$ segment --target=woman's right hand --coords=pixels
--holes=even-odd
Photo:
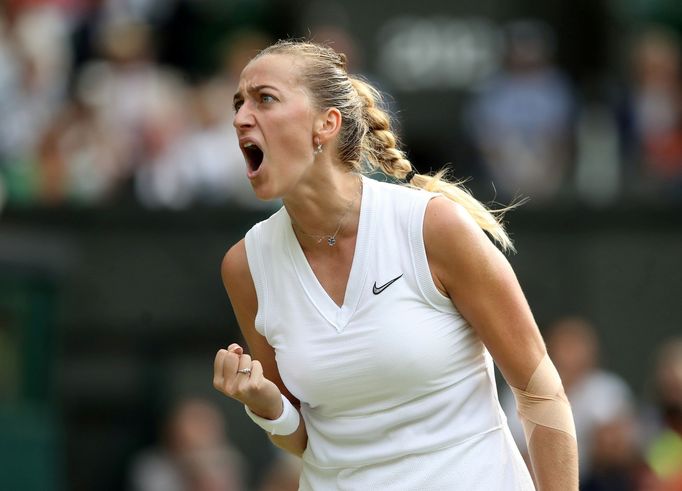
[[[222,393],[241,402],[249,407],[253,413],[267,419],[277,419],[282,413],[283,409],[280,390],[273,382],[264,377],[262,364],[257,360],[252,360],[249,354],[246,354],[241,346],[233,343],[226,349],[221,349],[217,352],[214,364],[213,386]]]

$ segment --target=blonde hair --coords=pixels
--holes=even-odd
[[[346,57],[327,46],[307,41],[291,40],[281,40],[258,53],[256,59],[270,54],[289,55],[302,60],[302,82],[313,104],[320,110],[333,107],[338,109],[343,119],[338,139],[339,158],[350,170],[362,172],[363,165],[379,170],[400,181],[411,175],[408,186],[438,193],[463,206],[481,228],[486,232],[505,250],[514,250],[513,245],[505,230],[501,219],[504,213],[515,205],[496,210],[490,210],[475,198],[462,186],[462,182],[450,182],[445,178],[446,170],[442,170],[432,175],[414,173],[412,165],[400,147],[389,115],[383,108],[383,99],[379,91],[362,79],[348,74],[346,68]]]

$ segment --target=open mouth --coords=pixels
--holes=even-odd
[[[250,171],[254,172],[258,170],[262,164],[264,155],[262,150],[255,144],[251,142],[247,142],[243,147],[244,154],[248,164]]]

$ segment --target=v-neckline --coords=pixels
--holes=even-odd
[[[358,228],[351,268],[346,286],[342,306],[338,305],[324,288],[316,276],[297,239],[289,221],[286,228],[286,241],[289,253],[297,275],[309,299],[324,318],[339,332],[343,330],[350,320],[358,305],[367,274],[366,264],[368,253],[367,247],[371,242],[371,237],[373,230],[373,217],[371,201],[372,197],[370,179],[361,176],[363,181]]]

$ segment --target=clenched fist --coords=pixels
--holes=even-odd
[[[214,365],[213,385],[218,391],[247,405],[255,414],[268,419],[277,419],[282,413],[283,409],[280,390],[275,384],[264,376],[261,363],[257,360],[252,360],[249,354],[244,353],[243,348],[237,344],[232,344],[226,349],[221,349],[217,352]]]

